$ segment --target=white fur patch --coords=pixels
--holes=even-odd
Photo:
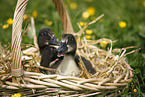
[[[73,57],[68,55],[65,55],[64,58],[60,64],[57,69],[57,73],[63,75],[76,76],[80,75],[79,74],[79,69],[76,64]]]
[[[74,48],[69,45],[67,45],[68,49],[67,53],[68,52],[71,52]]]
[[[61,39],[61,42],[64,43],[65,41],[65,39]]]
[[[54,37],[54,35],[51,36]]]
[[[47,39],[44,43],[46,45],[50,44],[49,43]]]

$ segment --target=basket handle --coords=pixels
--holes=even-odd
[[[29,0],[18,0],[17,3],[14,14],[13,22],[12,27],[12,44],[11,48],[12,60],[11,75],[12,73],[13,77],[21,77],[23,74],[23,68],[21,62],[21,36],[22,28],[23,18],[27,3]],[[15,82],[14,79],[13,82]]]
[[[75,33],[74,32],[70,18],[66,9],[62,0],[52,0],[55,6],[55,7],[57,10],[60,16],[61,20],[64,30],[64,34],[70,33],[71,34]]]

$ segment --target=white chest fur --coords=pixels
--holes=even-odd
[[[66,75],[75,76],[79,75],[79,69],[76,64],[73,57],[69,55],[65,55],[64,58],[60,64],[57,69],[57,73],[62,75]]]

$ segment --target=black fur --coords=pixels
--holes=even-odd
[[[38,37],[38,44],[41,56],[41,60],[40,65],[46,67],[50,68],[49,67],[49,64],[53,61],[58,58],[57,55],[57,49],[53,47],[49,46],[52,45],[54,45],[59,43],[60,42],[56,41],[56,39],[52,30],[48,28],[43,28],[45,29],[40,30]],[[47,73],[47,71],[42,69],[40,69],[40,72]],[[49,42],[48,43],[48,44],[45,43]],[[53,38],[51,37],[54,36]],[[51,40],[51,44],[50,42]],[[54,40],[54,44],[53,42]]]

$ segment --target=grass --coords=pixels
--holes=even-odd
[[[120,95],[124,97],[128,96],[132,97],[137,96],[145,96],[145,68],[144,70],[145,64],[145,21],[144,13],[145,11],[145,0],[91,0],[80,0],[64,0],[66,6],[68,10],[75,32],[79,32],[79,27],[77,26],[77,22],[89,22],[95,17],[97,17],[103,14],[105,15],[101,20],[94,24],[88,27],[89,30],[90,28],[93,32],[92,36],[96,39],[104,38],[108,38],[114,40],[118,40],[117,42],[113,44],[113,48],[119,48],[131,46],[136,46],[137,48],[141,48],[141,50],[132,54],[127,56],[127,60],[128,62],[134,70],[135,77],[134,77],[133,81],[131,81],[129,85]],[[40,0],[42,1],[36,0],[30,0],[27,6],[26,13],[29,17],[32,16],[33,11],[37,11],[37,16],[35,19],[35,24],[37,33],[38,35],[39,30],[43,28],[48,27],[52,28],[57,38],[60,39],[60,37],[63,33],[63,28],[61,23],[60,18],[51,0]],[[12,29],[11,25],[6,29],[2,29],[2,26],[7,23],[6,22],[8,18],[13,18],[13,15],[16,4],[16,0],[2,0],[0,4],[0,40],[3,46],[4,45],[11,43],[11,29]],[[95,8],[95,14],[86,19],[82,19],[82,13],[86,11],[89,8],[87,7],[91,7]],[[23,37],[22,43],[33,43],[32,39],[28,31]],[[126,24],[126,27],[122,28],[121,29],[118,23],[123,20]],[[77,8],[76,9],[72,9],[71,4],[73,3],[77,4]],[[24,21],[23,26],[30,22],[28,18],[28,19]],[[53,25],[48,25],[45,20],[51,21]],[[135,88],[137,91],[136,93],[134,90]]]

